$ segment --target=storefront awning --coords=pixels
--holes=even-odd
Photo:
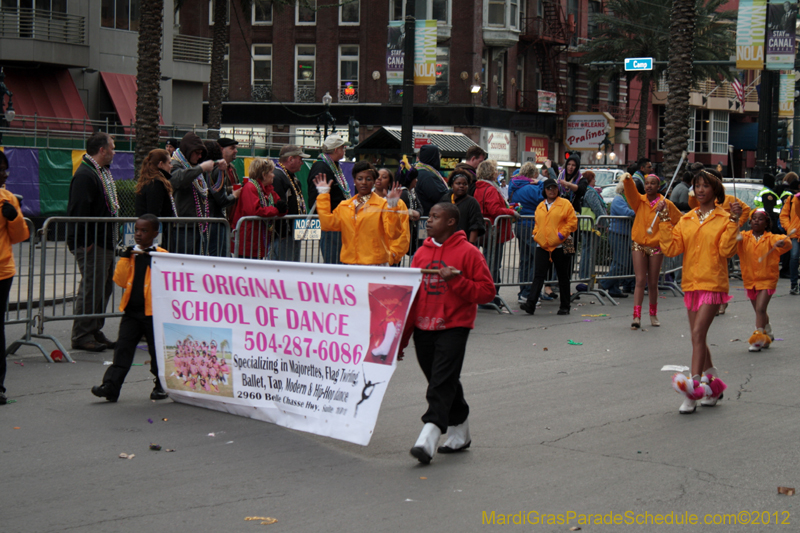
[[[129,133],[130,125],[136,122],[136,115],[137,93],[138,88],[136,76],[116,73],[101,72],[101,76],[118,115],[121,125],[125,127],[125,131]],[[163,125],[163,120],[159,114],[159,123]]]
[[[456,133],[429,131],[415,131],[414,145],[415,150],[426,144],[433,144],[438,147],[443,158],[463,158],[468,148],[477,144],[468,137],[461,133]],[[401,155],[401,132],[399,128],[383,127],[353,148],[355,154],[381,154],[393,157]]]
[[[91,127],[83,122],[88,116],[72,77],[67,69],[35,69],[31,70],[7,68],[5,82],[13,94],[13,104],[16,116],[11,126],[12,128],[65,130],[70,131],[91,131]]]

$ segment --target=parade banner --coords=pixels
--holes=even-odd
[[[779,117],[784,118],[794,118],[794,108],[795,76],[795,72],[792,70],[780,73],[779,94]]]
[[[178,254],[153,254],[151,272],[154,328],[160,377],[172,400],[270,422],[282,426],[363,445],[370,441],[385,391],[395,368],[400,337],[421,280],[421,272],[415,269],[331,265],[203,257]]]
[[[766,0],[740,0],[737,23],[736,46],[736,69],[764,70],[764,51],[766,16]]]
[[[436,81],[436,50],[438,26],[437,20],[417,20],[415,28],[414,85],[435,85]]]
[[[768,6],[766,52],[766,69],[771,70],[789,70],[794,69],[794,63],[797,13],[796,4],[791,2],[771,0]]]
[[[405,28],[403,21],[390,21],[388,28],[387,57],[386,60],[386,80],[389,85],[403,85]]]

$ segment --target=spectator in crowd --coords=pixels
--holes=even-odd
[[[17,197],[5,188],[5,183],[8,177],[9,162],[4,152],[0,151],[0,201],[2,202],[0,222],[0,309],[3,310],[2,316],[3,322],[0,326],[0,376],[0,405],[4,405],[8,402],[4,382],[7,368],[6,357],[5,324],[5,312],[14,275],[16,274],[15,264],[12,246],[29,238],[29,229],[25,221]]]
[[[567,197],[572,197],[578,190],[578,186],[582,176],[580,169],[580,158],[579,154],[571,154],[565,163],[565,165],[558,177],[558,183],[561,195]]]
[[[545,180],[536,177],[538,172],[534,164],[526,161],[522,166],[518,175],[512,178],[509,190],[509,201],[520,206],[519,212],[522,218],[517,222],[515,231],[519,252],[519,275],[520,289],[518,293],[518,303],[527,302],[533,278],[535,247],[533,236],[536,209],[544,198],[542,186]],[[542,167],[546,171],[550,170],[550,162],[548,159]]]
[[[485,234],[485,228],[483,216],[479,204],[476,199],[468,194],[470,179],[469,171],[463,170],[455,170],[449,176],[448,183],[451,189],[442,197],[441,202],[454,204],[458,209],[460,214],[459,218],[458,229],[463,230],[469,242],[478,247],[478,241],[481,236]]]
[[[311,167],[307,181],[308,200],[311,206],[311,213],[315,212],[317,199],[317,190],[314,184],[316,176],[324,174],[327,182],[333,182],[333,186],[330,192],[330,209],[334,211],[342,201],[349,200],[352,195],[347,181],[339,163],[345,154],[347,143],[338,135],[332,134],[325,139],[319,159]],[[341,236],[339,232],[322,230],[319,244],[323,261],[328,264],[340,264]]]
[[[492,225],[492,231],[485,234],[483,244],[483,253],[496,284],[501,283],[501,266],[504,244],[513,238],[512,222],[517,220],[521,217],[516,211],[510,208],[500,192],[496,181],[498,173],[495,160],[485,160],[478,167],[475,197],[479,204],[484,217],[489,219]],[[491,305],[500,306],[502,302],[498,295]],[[511,221],[507,217],[496,223],[497,218],[502,216],[511,216]],[[499,285],[495,292],[499,295]]]
[[[425,224],[421,220],[422,210],[422,206],[416,194],[416,187],[418,171],[408,163],[406,156],[404,155],[394,179],[400,184],[402,193],[401,198],[406,204],[409,209],[410,243],[408,255],[413,256],[419,246],[421,246],[424,239],[419,238],[420,227]]]
[[[330,207],[330,192],[333,182],[327,181],[323,174],[318,175],[314,182],[318,194],[317,203],[322,231],[337,231],[342,233],[342,243],[341,262],[350,265],[363,265],[390,266],[400,262],[408,250],[409,244],[408,220],[407,209],[400,199],[401,191],[399,184],[395,184],[384,199],[373,192],[377,172],[369,161],[358,161],[353,168],[353,174],[357,195],[350,200],[341,202],[333,212]]]
[[[477,168],[488,156],[487,152],[477,145],[473,145],[468,148],[465,155],[465,161],[459,163],[455,166],[454,170],[466,171],[470,179],[469,192],[470,196],[474,194],[475,186],[477,179]]]
[[[583,177],[581,186],[582,194],[580,208],[576,212],[595,221],[598,217],[607,215],[605,202],[594,187],[596,179],[593,171],[585,171]],[[581,254],[579,274],[579,278],[584,280],[590,279],[593,274],[592,266],[598,239],[595,231],[604,229],[604,227],[595,228],[593,222],[583,219],[579,224],[581,243]]]
[[[635,213],[626,200],[623,180],[629,177],[629,174],[624,174],[616,186],[615,191],[616,195],[612,201],[609,214],[613,217],[629,217],[629,220],[621,219],[610,219],[608,237],[611,254],[611,264],[606,278],[615,278],[619,276],[628,276],[628,279],[604,279],[600,281],[600,285],[611,296],[617,298],[627,298],[626,294],[620,289],[620,285],[627,285],[628,292],[633,292],[631,281],[635,282],[631,252],[631,229]]]
[[[179,148],[179,142],[178,140],[174,138],[170,138],[166,143],[165,148],[165,150],[169,155],[171,157],[175,150]]]
[[[786,199],[780,215],[781,224],[788,235],[794,229],[795,233],[791,235],[791,247],[789,266],[790,288],[790,294],[795,295],[800,295],[800,286],[798,286],[798,267],[800,263],[800,221],[800,199],[796,196],[800,191],[800,181],[794,179],[788,183],[788,189],[791,194]]]
[[[306,215],[307,210],[302,188],[296,174],[302,166],[304,158],[311,158],[297,145],[285,145],[281,149],[277,166],[274,172],[273,186],[276,193],[287,205],[287,216]],[[282,221],[276,221],[275,234],[276,239],[270,248],[270,260],[299,262],[300,258],[302,242],[294,241],[294,219]]]
[[[205,177],[205,173],[210,173],[215,164],[214,160],[206,159],[207,149],[202,140],[194,132],[188,132],[181,140],[179,149],[174,152],[171,159],[172,167],[170,183],[171,183],[178,216],[189,218],[208,218],[210,210],[208,197],[209,191]],[[207,248],[206,227],[201,224],[182,224],[177,228],[176,249],[177,253],[204,254]]]
[[[230,162],[224,157],[222,143],[228,148],[237,144],[233,139],[222,138],[217,141],[209,140],[204,143],[207,150],[207,158],[218,162],[206,176],[206,182],[209,193],[209,218],[226,218],[228,210],[232,209],[241,193],[241,189],[232,190],[229,194],[226,186],[228,177],[228,167]],[[209,223],[208,234],[208,256],[227,256],[230,244],[226,237],[226,228],[220,223]]]
[[[440,174],[440,162],[441,158],[439,148],[435,145],[429,144],[423,146],[420,150],[418,160],[414,167],[417,171],[417,181],[415,189],[417,197],[422,207],[422,215],[427,216],[431,207],[437,203],[447,191],[447,186],[446,179]]]
[[[689,200],[689,192],[694,174],[690,171],[685,171],[682,175],[682,180],[674,187],[669,199],[681,212],[686,213],[691,209],[688,202]]]
[[[249,181],[244,184],[234,215],[235,225],[243,217],[256,217],[268,218],[284,216],[288,209],[287,204],[275,192],[273,187],[274,171],[274,163],[268,159],[257,158],[252,161],[249,171]],[[244,222],[240,228],[239,244],[237,252],[239,257],[254,259],[264,259],[272,240],[272,226],[275,221],[252,221]]]
[[[74,319],[72,331],[72,349],[99,352],[116,345],[101,332],[105,322],[103,317],[82,317],[82,315],[101,315],[105,313],[108,301],[113,291],[113,274],[115,249],[119,238],[118,225],[112,220],[119,215],[120,206],[114,180],[109,168],[115,153],[115,142],[107,133],[99,132],[89,137],[86,143],[86,153],[76,171],[70,185],[67,215],[71,217],[97,217],[108,218],[109,222],[91,223],[75,222],[68,227],[67,244],[74,257],[81,274],[81,280],[74,302],[73,313],[81,318]]]
[[[643,189],[645,185],[645,176],[649,175],[653,173],[652,161],[646,157],[642,157],[637,162],[637,170],[632,176],[633,180],[637,187],[637,190],[640,190],[640,194],[644,194]]]
[[[138,218],[146,214],[151,214],[157,217],[178,217],[173,195],[172,187],[170,183],[171,171],[170,156],[166,150],[153,149],[145,158],[142,164],[138,181],[135,190],[135,214]],[[172,224],[164,223],[161,230],[161,243],[165,249],[175,248]]]

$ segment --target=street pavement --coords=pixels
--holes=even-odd
[[[778,486],[800,487],[798,444],[800,356],[799,297],[789,296],[788,282],[783,279],[769,309],[777,342],[767,351],[748,354],[746,341],[754,328],[754,314],[739,281],[732,281],[733,300],[726,314],[714,320],[709,337],[713,358],[728,389],[719,405],[684,417],[677,413],[682,398],[670,388],[670,374],[659,370],[665,364],[690,364],[690,339],[682,299],[667,293],[659,301],[661,328],[630,329],[632,298],[615,307],[580,300],[569,317],[556,316],[558,302],[546,302],[534,317],[480,310],[461,378],[471,410],[472,448],[461,454],[435,457],[430,466],[421,466],[408,453],[422,426],[420,418],[425,409],[425,381],[410,346],[389,385],[371,443],[363,447],[202,408],[148,399],[153,384],[141,350],[116,405],[91,396],[90,387],[100,382],[112,353],[72,353],[76,363],[48,364],[39,352],[27,346],[9,358],[6,385],[13,403],[0,408],[0,532],[29,532],[348,531],[358,532],[515,530],[522,531],[668,531],[678,526],[580,524],[577,516],[568,523],[545,525],[512,525],[515,520],[535,521],[538,514],[600,514],[607,520],[656,520],[655,515],[670,515],[679,521],[696,514],[699,524],[680,526],[682,532],[797,530],[800,519],[800,496],[778,495]],[[49,322],[44,329],[68,346],[71,322]],[[19,325],[6,327],[9,344],[23,332]],[[279,520],[269,526],[245,517],[269,517]],[[117,319],[107,322],[108,337],[115,337]],[[729,525],[702,525],[706,516]],[[501,292],[513,302],[514,287]],[[134,459],[119,459],[119,453],[135,454]],[[162,451],[150,451],[151,442],[162,446]]]

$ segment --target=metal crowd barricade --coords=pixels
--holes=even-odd
[[[133,228],[137,218],[108,218],[50,217],[39,231],[41,245],[38,278],[38,294],[37,333],[33,337],[50,339],[63,352],[66,359],[71,362],[69,353],[59,340],[51,335],[45,335],[44,331],[46,322],[83,319],[86,329],[102,329],[105,318],[121,316],[117,309],[123,290],[112,282],[118,248],[134,245]],[[186,253],[194,255],[208,255],[214,250],[218,256],[230,257],[230,228],[227,220],[220,218],[162,218],[158,245],[173,253]],[[218,244],[217,249],[212,248],[209,244]]]
[[[42,345],[33,340],[33,318],[35,283],[38,279],[35,274],[35,256],[36,232],[33,222],[26,217],[24,220],[29,230],[30,238],[11,247],[16,268],[16,273],[13,280],[6,308],[4,312],[4,325],[25,324],[25,331],[24,335],[10,344],[6,350],[6,354],[14,354],[21,345],[29,345],[38,348],[50,363],[52,360]]]
[[[674,257],[664,257],[659,282],[659,289],[663,289],[670,290],[674,296],[677,295],[683,296],[684,293],[678,283],[679,277],[682,272],[683,253]],[[668,279],[667,275],[670,275],[672,279]]]
[[[615,305],[619,303],[607,292],[613,288],[618,288],[622,280],[636,279],[632,261],[631,242],[631,232],[634,218],[625,216],[611,216],[605,215],[596,218],[596,227],[605,228],[601,236],[594,235],[597,240],[597,250],[595,255],[594,276],[599,286],[598,291]]]

